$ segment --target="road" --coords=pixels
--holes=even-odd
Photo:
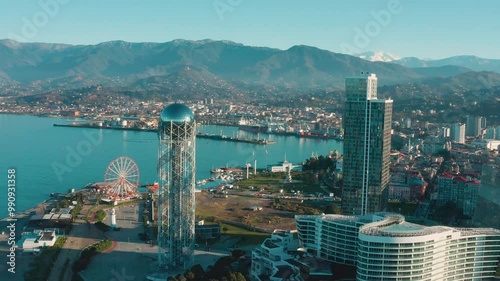
[[[88,224],[84,219],[79,219],[84,217],[87,211],[91,206],[86,205],[82,209],[78,219],[73,223],[73,227],[67,238],[63,248],[59,254],[49,276],[48,281],[58,281],[62,280],[67,281],[71,281],[73,273],[71,267],[78,258],[81,250],[88,246],[105,238],[100,230],[99,230],[92,224]],[[69,259],[70,261],[65,269],[64,267],[65,263]],[[60,279],[63,269],[64,271],[64,277]]]
[[[104,253],[94,256],[89,267],[80,274],[84,280],[93,281],[126,280],[134,280],[129,278],[136,278],[135,280],[142,280],[138,277],[145,276],[153,269],[158,250],[156,246],[152,246],[139,239],[139,234],[144,231],[142,220],[143,203],[115,207],[116,215],[116,223],[120,230],[118,231],[109,231],[105,233],[115,243],[115,247]],[[111,224],[111,209],[107,209],[104,223]]]

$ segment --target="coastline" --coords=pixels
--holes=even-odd
[[[248,143],[252,144],[259,145],[275,144],[276,142],[263,139],[248,139],[244,138],[230,137],[223,135],[218,135],[202,133],[197,133],[196,136],[197,138],[201,138],[219,141],[239,142],[244,143]],[[156,129],[137,128],[121,127],[116,127],[100,126],[88,124],[53,124],[54,127],[80,128],[94,129],[107,130],[132,131],[157,133],[159,131]]]
[[[15,219],[19,220],[24,219],[28,217],[33,213],[36,212],[37,209],[45,207],[49,205],[51,201],[55,201],[57,199],[54,199],[50,198],[52,199],[47,199],[42,202],[37,204],[33,207],[15,214],[12,218],[8,216],[4,218],[0,219],[0,222],[7,222],[12,220]]]
[[[264,134],[280,136],[289,136],[299,138],[313,139],[328,140],[334,140],[342,142],[344,138],[334,135],[310,134],[306,133],[302,134],[297,132],[261,132]],[[84,117],[74,117],[49,115],[30,113],[22,113],[4,112],[0,112],[0,115],[17,115],[30,116],[42,118],[65,119],[72,118],[86,120]],[[235,124],[215,123],[210,123],[205,120],[201,119],[201,125],[205,126],[210,125],[219,126],[236,127],[239,126]],[[100,128],[103,129],[112,129],[121,130],[142,131],[157,132],[157,130],[140,129],[130,128],[108,128]],[[200,137],[211,138],[204,136],[198,136]],[[272,142],[269,142],[265,144],[272,144]],[[71,127],[72,126],[62,125],[63,126]],[[259,142],[254,144],[260,144]]]

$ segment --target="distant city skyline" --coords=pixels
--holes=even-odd
[[[153,0],[144,4],[137,1],[57,0],[21,1],[2,1],[3,6],[0,12],[0,38],[8,38],[23,42],[37,42],[79,44],[95,44],[108,41],[121,40],[132,42],[164,42],[176,39],[199,40],[203,39],[228,40],[247,45],[286,49],[296,45],[308,45],[335,52],[353,54],[371,51],[382,51],[402,57],[414,56],[420,58],[438,59],[458,55],[474,55],[479,57],[500,59],[500,52],[497,47],[500,43],[500,38],[495,35],[500,26],[497,16],[500,12],[500,7],[495,0],[485,0],[478,3],[470,1],[454,1],[452,6],[446,2],[395,0],[360,0],[355,2],[322,0],[312,3],[289,0],[266,1],[262,0],[213,0],[200,2],[195,5],[181,1],[165,1]]]

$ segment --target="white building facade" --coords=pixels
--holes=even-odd
[[[420,280],[437,281],[450,280],[482,280],[495,277],[500,257],[500,230],[489,228],[456,228],[441,226],[429,227],[406,222],[402,215],[387,213],[377,213],[361,216],[322,215],[310,216],[296,216],[296,220],[300,246],[309,252],[333,262],[355,265],[357,271],[356,278],[361,281]]]
[[[271,238],[266,239],[261,246],[252,251],[252,263],[250,273],[250,280],[255,281],[260,281],[268,279],[275,281],[281,280],[285,277],[291,280],[302,280],[300,276],[300,269],[285,260],[293,259],[293,256],[287,252],[289,251],[297,249],[297,241],[293,238],[293,234],[289,231],[279,230],[275,230],[271,236]]]

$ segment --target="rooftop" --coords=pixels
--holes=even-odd
[[[270,249],[274,248],[278,248],[280,246],[276,244],[272,239],[269,238],[265,240],[264,243],[265,246]]]
[[[275,230],[274,230],[272,234],[275,235],[281,236],[283,237],[287,237],[291,235],[290,231],[286,230],[283,230],[277,229]]]
[[[55,234],[52,230],[52,232],[49,231],[45,231],[41,233],[41,236],[39,240],[42,241],[51,241],[55,235]]]
[[[489,228],[457,228],[453,230],[455,231],[459,231],[460,232],[462,237],[465,236],[484,235],[500,235],[500,231],[499,229]]]
[[[406,222],[402,222],[404,223],[390,225],[390,226],[385,227],[384,230],[388,232],[398,233],[411,232],[416,231],[420,231],[424,229],[426,227],[421,225]]]

